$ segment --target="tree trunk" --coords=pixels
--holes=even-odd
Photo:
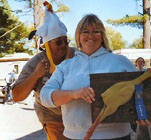
[[[44,16],[44,12],[42,8],[42,4],[41,0],[34,0],[34,25],[35,29],[37,29],[43,24]]]
[[[145,49],[149,49],[150,47],[150,0],[143,0],[143,15],[147,14],[149,17],[149,19],[148,20],[144,22],[143,27],[143,48]]]

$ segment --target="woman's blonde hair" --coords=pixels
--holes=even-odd
[[[79,48],[81,47],[80,42],[80,35],[83,29],[84,29],[89,25],[94,25],[92,24],[96,25],[97,28],[100,29],[100,30],[102,34],[103,42],[102,46],[107,50],[111,51],[110,47],[109,46],[109,42],[107,38],[105,28],[102,22],[96,15],[92,14],[87,14],[89,15],[84,16],[79,22],[76,29],[75,36],[76,43],[78,48]]]

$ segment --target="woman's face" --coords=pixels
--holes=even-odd
[[[80,41],[81,47],[81,51],[85,53],[90,56],[92,54],[98,50],[100,48],[103,41],[102,37],[102,33],[101,33],[100,29],[98,29],[93,23],[92,25],[88,25],[87,27],[83,29],[80,35]]]
[[[144,61],[142,59],[138,59],[136,63],[137,68],[142,69],[144,66]]]

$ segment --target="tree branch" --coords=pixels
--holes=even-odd
[[[4,37],[4,36],[17,28],[23,24],[22,22],[21,24],[20,24],[16,26],[12,29],[8,31],[1,36],[0,37],[0,38]]]

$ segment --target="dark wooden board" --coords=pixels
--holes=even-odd
[[[104,105],[101,95],[104,91],[113,85],[119,82],[123,81],[127,81],[132,80],[144,73],[145,72],[120,72],[118,73],[110,73],[94,74],[90,74],[90,84],[91,86],[94,90],[96,95],[95,96],[96,101],[92,103],[91,107],[92,113],[92,120],[94,123],[94,121],[100,112]],[[114,122],[118,123],[125,122],[132,122],[137,120],[137,115],[135,107],[135,94],[133,94],[133,96],[131,100],[127,103],[119,107],[117,111],[113,114],[107,117],[103,122],[110,123],[114,123]],[[143,95],[144,100],[145,108],[147,115],[147,119],[151,121],[151,78],[147,78],[142,84],[144,85],[144,97]]]

